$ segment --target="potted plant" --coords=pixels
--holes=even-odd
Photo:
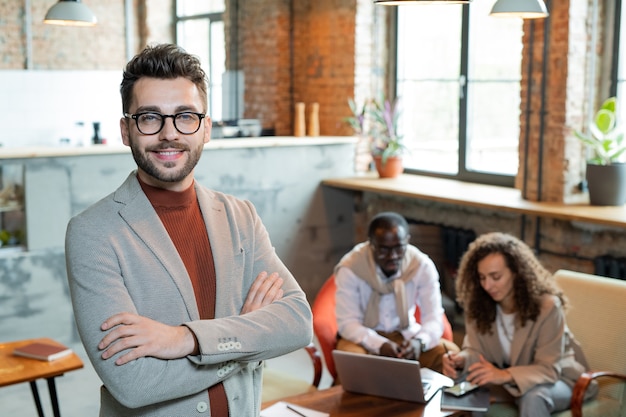
[[[626,164],[622,161],[626,151],[626,145],[623,134],[618,123],[616,108],[616,97],[609,97],[600,107],[590,124],[588,133],[575,132],[576,136],[585,144],[589,152],[586,167],[586,177],[591,205],[623,205],[626,201]]]
[[[349,103],[353,116],[346,119],[358,135],[367,137],[369,141],[370,153],[376,165],[376,169],[381,177],[395,177],[403,172],[402,155],[407,150],[402,141],[402,136],[398,134],[397,127],[399,113],[398,108],[398,98],[391,101],[381,97],[381,99],[367,99],[361,108],[350,98]]]

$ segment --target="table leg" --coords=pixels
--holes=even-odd
[[[38,390],[36,383],[36,381],[30,381],[30,385],[32,393],[39,417],[44,417],[44,415]]]
[[[47,379],[49,392],[51,400],[53,411],[53,413],[54,417],[60,417],[60,412],[57,395],[55,381],[54,377],[52,377]]]

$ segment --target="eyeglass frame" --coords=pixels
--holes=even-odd
[[[388,246],[380,246],[370,238],[370,244],[373,250],[375,255],[380,257],[384,257],[388,256],[392,254],[398,255],[402,255],[404,254],[409,243],[408,238],[407,241],[398,245],[392,247]]]
[[[128,113],[124,113],[124,117],[127,118],[134,119],[136,123],[137,130],[143,135],[149,136],[154,135],[160,133],[165,125],[166,118],[172,118],[175,129],[181,134],[186,135],[190,135],[194,134],[199,131],[202,124],[202,120],[206,117],[206,113],[202,113],[189,111],[180,112],[175,114],[162,114],[158,112],[152,111],[146,111],[138,113],[132,114]],[[161,117],[161,126],[156,132],[152,133],[144,133],[139,126],[139,122],[138,118],[146,114],[152,114],[157,115]],[[183,114],[192,114],[199,117],[198,125],[196,129],[192,132],[183,132],[177,127],[176,122],[176,118]]]

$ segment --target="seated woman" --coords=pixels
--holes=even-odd
[[[516,403],[520,416],[536,417],[548,416],[553,412],[569,408],[573,387],[580,374],[588,368],[581,349],[566,325],[564,311],[566,300],[562,292],[556,285],[551,274],[540,263],[527,245],[511,235],[500,233],[488,233],[477,238],[462,257],[456,281],[457,298],[465,313],[466,333],[461,352],[446,354],[443,359],[443,373],[453,378],[459,377],[459,370],[468,382],[491,387],[492,401]],[[594,396],[597,388],[588,393]]]

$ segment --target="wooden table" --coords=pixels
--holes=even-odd
[[[53,411],[55,417],[60,417],[60,413],[54,378],[62,375],[67,372],[79,369],[83,367],[83,363],[79,357],[74,353],[67,356],[50,362],[16,356],[12,354],[13,350],[18,347],[24,345],[34,342],[39,342],[59,345],[59,343],[49,338],[41,338],[1,343],[0,344],[0,387],[26,382],[30,383],[32,393],[39,417],[44,417],[43,409],[41,403],[36,383],[36,379],[45,379],[47,380]]]
[[[406,417],[436,417],[453,416],[457,417],[466,415],[462,412],[440,411],[441,391],[436,394],[427,404],[420,404],[366,395],[348,393],[343,390],[341,386],[336,386],[328,389],[318,391],[285,398],[280,400],[290,403],[327,413],[332,417],[378,417],[383,416]],[[262,410],[268,407],[278,401],[262,403]]]

